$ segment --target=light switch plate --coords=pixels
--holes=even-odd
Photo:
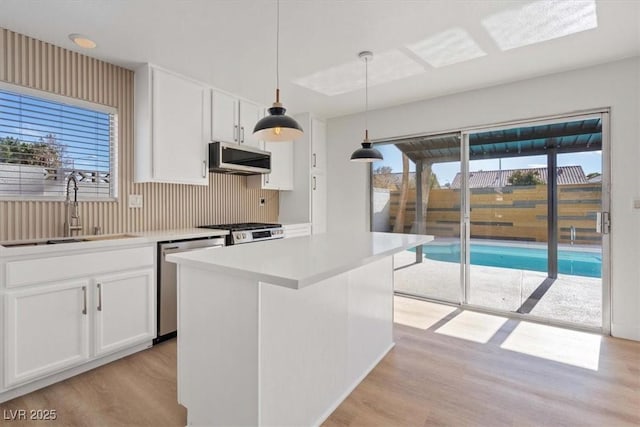
[[[142,208],[143,206],[143,196],[141,195],[130,194],[128,197],[128,207],[131,208]]]

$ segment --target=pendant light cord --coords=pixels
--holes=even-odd
[[[276,102],[279,102],[279,45],[279,27],[280,5],[280,0],[277,0],[277,13],[276,22],[277,26],[276,37]]]
[[[369,141],[368,140],[368,59],[369,58],[365,57],[365,140]]]

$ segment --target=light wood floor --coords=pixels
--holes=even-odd
[[[640,426],[640,343],[521,322],[403,298],[396,298],[395,347],[325,423],[325,427],[350,426],[586,426]],[[8,409],[57,409],[58,421],[48,423],[38,422],[30,425],[81,426],[185,426],[187,411],[176,403],[175,340],[0,405],[0,415]],[[0,417],[0,424],[10,426],[29,425],[16,422],[3,421]]]

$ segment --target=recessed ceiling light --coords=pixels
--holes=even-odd
[[[96,43],[92,40],[85,36],[81,34],[74,33],[69,35],[69,39],[77,45],[83,48],[90,49],[92,49],[96,47]]]
[[[502,11],[483,20],[482,24],[497,44],[501,50],[507,50],[542,42],[595,28],[597,28],[597,17],[595,0],[576,0],[568,1],[540,0],[525,5],[517,9]]]
[[[354,91],[365,87],[365,80],[362,74],[362,61],[355,60],[294,80],[294,83],[325,95],[332,96]],[[425,72],[424,67],[399,50],[392,50],[376,55],[376,60],[370,64],[368,73],[369,87],[405,78]]]
[[[486,54],[471,37],[467,32],[460,28],[453,28],[434,35],[429,38],[407,46],[406,47],[431,66],[436,68],[470,60],[479,57],[485,56]]]

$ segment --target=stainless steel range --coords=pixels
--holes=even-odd
[[[284,229],[281,224],[265,223],[236,223],[234,224],[230,224],[208,225],[200,226],[200,228],[217,229],[227,230],[231,232],[226,239],[226,245],[242,244],[274,239],[285,238]]]

